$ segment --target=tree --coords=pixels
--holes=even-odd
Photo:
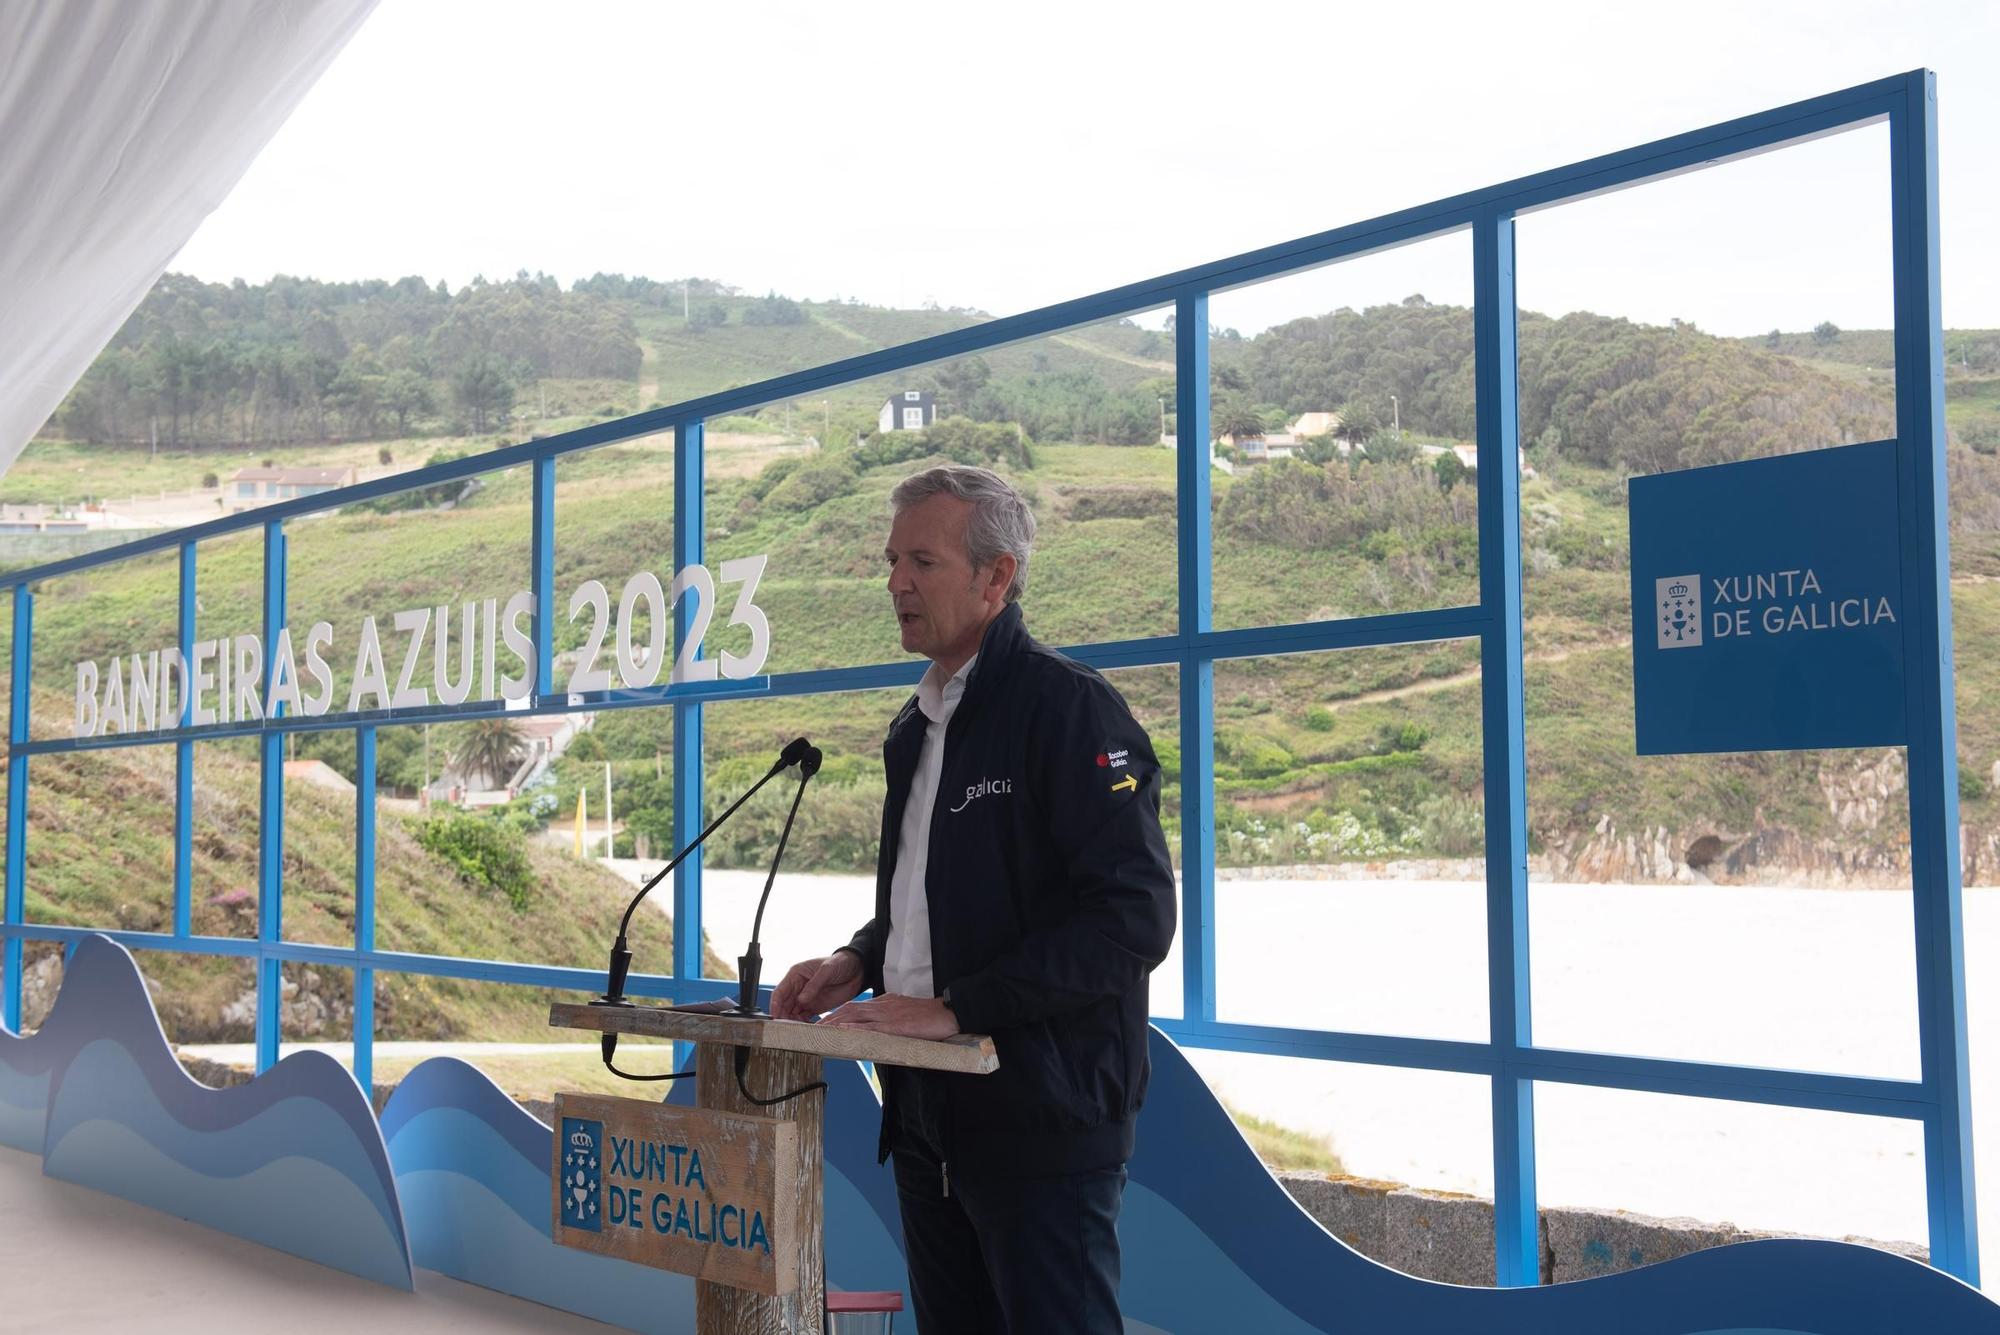
[[[1841,332],[1837,325],[1830,321],[1825,321],[1814,327],[1812,334],[1815,344],[1822,346],[1830,345],[1838,340]]]
[[[423,416],[435,411],[434,397],[428,381],[413,369],[399,369],[388,374],[384,381],[381,406],[396,416],[398,436],[408,435],[410,419],[414,416]]]
[[[943,401],[946,413],[962,415],[968,413],[975,397],[991,378],[991,369],[985,359],[977,355],[953,360],[935,368],[932,377],[938,397]]]
[[[1344,404],[1337,410],[1338,423],[1332,433],[1353,445],[1362,445],[1380,432],[1381,424],[1379,414],[1364,402],[1352,401]]]
[[[693,332],[701,332],[726,325],[728,318],[728,307],[720,302],[711,302],[692,310],[689,317],[689,329]]]
[[[743,312],[743,324],[750,326],[768,326],[799,325],[807,323],[809,318],[804,308],[796,301],[779,295],[772,291],[764,298],[754,303]]]
[[[1211,435],[1217,437],[1227,436],[1236,439],[1262,436],[1266,429],[1261,414],[1247,401],[1232,397],[1217,403],[1212,416]]]
[[[1441,489],[1448,494],[1455,485],[1466,478],[1473,471],[1466,467],[1455,451],[1448,450],[1435,458],[1433,466]]]
[[[1776,349],[1782,345],[1782,333],[1780,329],[1774,327],[1766,336],[1765,342],[1767,348]]]
[[[476,774],[496,785],[505,781],[517,765],[526,747],[525,734],[513,718],[501,717],[481,720],[468,725],[467,732],[452,753],[452,763],[468,781]]]
[[[487,431],[489,419],[504,419],[514,403],[515,388],[511,380],[491,359],[481,356],[467,363],[452,377],[453,392],[462,410],[470,416],[473,432]]]

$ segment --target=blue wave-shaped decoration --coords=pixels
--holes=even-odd
[[[433,1058],[418,1065],[399,1085],[382,1112],[381,1124],[402,1199],[414,1257],[419,1265],[471,1283],[635,1330],[663,1335],[692,1335],[696,1328],[693,1278],[557,1245],[551,1237],[553,1139],[551,1129],[523,1109],[474,1066],[452,1058]]]
[[[24,1037],[0,1024],[0,1145],[34,1154],[41,1153],[46,1117],[48,1094],[59,1051],[59,1043],[48,1037],[45,1029]]]
[[[1729,1245],[1620,1274],[1553,1286],[1502,1289],[1453,1286],[1407,1276],[1360,1255],[1316,1224],[1266,1171],[1194,1068],[1171,1041],[1154,1029],[1151,1036],[1152,1080],[1120,1221],[1124,1268],[1121,1302],[1130,1329],[1189,1335],[1308,1335],[1313,1332],[1380,1335],[1582,1335],[1614,1330],[1624,1335],[1723,1335],[1784,1331],[1793,1335],[1883,1335],[1902,1331],[2000,1335],[2000,1306],[1951,1276],[1885,1251],[1828,1241],[1772,1240]]]
[[[36,1037],[48,1046],[49,1084],[40,1150],[45,1174],[112,1194],[398,1288],[412,1289],[410,1254],[388,1154],[368,1100],[347,1070],[320,1052],[295,1053],[248,1084],[218,1091],[188,1077],[167,1044],[138,969],[124,947],[95,935],[78,942],[50,1017]]]

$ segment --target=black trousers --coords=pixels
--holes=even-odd
[[[1064,1176],[1034,1178],[945,1172],[931,1148],[898,1136],[893,1154],[918,1335],[1123,1335],[1119,1306],[1120,1256],[1116,1227],[1127,1173],[1121,1164]]]

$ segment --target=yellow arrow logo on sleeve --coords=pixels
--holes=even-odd
[[[1139,786],[1135,774],[1128,774],[1124,779],[1112,785],[1110,791],[1114,792],[1135,790]]]

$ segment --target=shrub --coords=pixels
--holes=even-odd
[[[213,489],[219,486],[219,479],[217,474],[213,472],[208,472],[203,474],[201,481],[202,488],[207,489]]]
[[[382,465],[388,465],[393,464],[394,460],[393,451],[386,445],[378,448],[378,462]]]
[[[1328,732],[1334,728],[1334,717],[1331,710],[1321,705],[1315,705],[1308,708],[1304,717],[1304,726],[1309,730],[1317,732]]]
[[[1482,805],[1470,799],[1450,794],[1440,794],[1421,803],[1416,814],[1422,847],[1430,853],[1445,857],[1475,856],[1483,852],[1485,835]]]
[[[1229,735],[1219,738],[1218,751],[1226,752],[1228,758],[1245,778],[1272,778],[1283,774],[1294,768],[1294,757],[1281,743],[1264,735],[1252,733]]]
[[[471,885],[501,891],[516,912],[525,911],[536,885],[523,836],[492,821],[464,813],[454,812],[423,821],[414,832],[420,847],[450,863],[461,877]]]
[[[783,512],[800,513],[816,509],[827,502],[854,491],[859,481],[849,456],[835,455],[810,458],[763,498],[766,505]]]
[[[1176,511],[1176,498],[1171,492],[1153,488],[1117,487],[1079,488],[1070,499],[1070,518],[1077,521],[1124,518],[1137,519],[1172,517]]]
[[[1426,725],[1412,721],[1394,728],[1384,729],[1384,740],[1389,751],[1406,753],[1420,751],[1430,739],[1432,730]]]

